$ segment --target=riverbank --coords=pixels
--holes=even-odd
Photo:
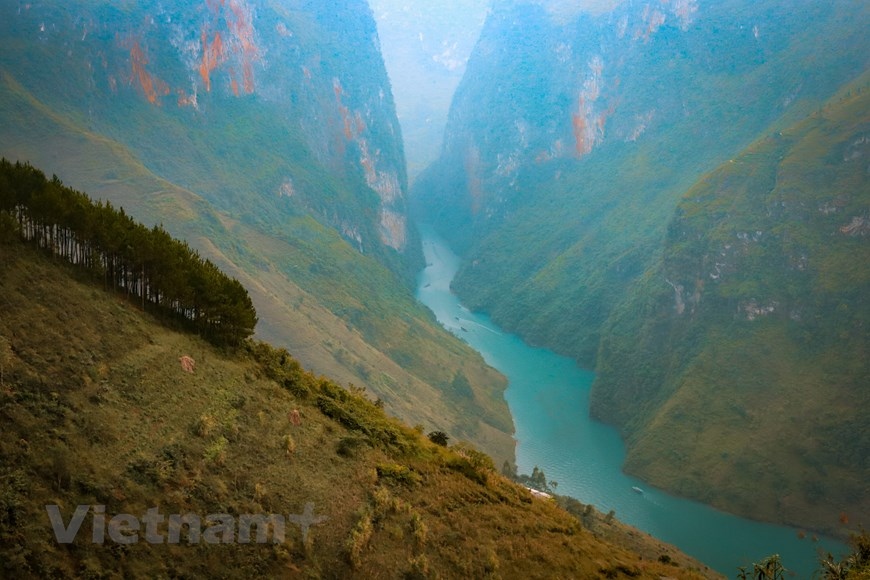
[[[516,425],[517,465],[521,472],[530,473],[535,465],[544,470],[548,479],[559,482],[558,492],[592,504],[605,513],[613,509],[619,519],[677,547],[726,575],[733,575],[739,566],[749,565],[775,553],[780,553],[786,566],[802,577],[809,577],[818,567],[817,550],[839,554],[847,552],[846,546],[830,538],[813,542],[810,537],[799,538],[800,530],[752,521],[719,511],[709,506],[669,495],[623,473],[625,449],[616,429],[589,419],[589,388],[594,377],[593,373],[578,368],[573,361],[546,350],[529,347],[517,337],[504,332],[483,315],[469,312],[450,291],[450,283],[461,261],[430,228],[422,226],[421,230],[427,266],[418,279],[418,299],[429,307],[444,326],[479,351],[488,363],[509,378],[506,396]],[[643,487],[645,494],[634,493],[632,487]]]

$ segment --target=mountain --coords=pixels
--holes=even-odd
[[[0,233],[0,273],[0,411],[5,433],[0,443],[0,575],[6,577],[221,577],[366,578],[481,577],[519,574],[530,579],[580,574],[584,577],[691,578],[720,577],[674,549],[592,510],[582,520],[493,471],[491,459],[465,445],[442,447],[383,413],[362,389],[349,390],[306,371],[285,351],[254,341],[229,352],[178,328],[174,322],[145,311],[123,291],[105,290],[101,280],[17,239],[16,231],[6,226]],[[241,543],[249,516],[272,515],[284,517],[284,541],[274,542],[278,527],[251,526],[250,543]],[[172,517],[184,522],[173,540]],[[8,214],[0,210],[0,222],[8,226]],[[204,527],[209,515],[220,525]]]
[[[257,335],[291,349],[307,366],[344,383],[365,384],[402,418],[470,440],[498,458],[513,458],[512,423],[502,393],[506,382],[472,351],[441,328],[412,295],[414,276],[423,262],[417,235],[406,214],[407,181],[400,130],[370,8],[361,0],[334,5],[301,0],[291,2],[210,0],[167,3],[53,2],[0,5],[0,155],[64,176],[65,183],[111,201],[145,224],[161,224],[245,284],[261,317]],[[478,403],[472,410],[442,392],[459,374],[468,378]]]
[[[490,2],[486,0],[443,0],[436,3],[411,2],[407,0],[370,0],[377,23],[383,55],[392,84],[398,117],[402,126],[409,176],[412,180],[427,166],[437,158],[452,97],[465,71],[466,64],[485,20]]]
[[[662,256],[608,322],[599,357],[599,377],[592,400],[593,414],[623,425],[630,447],[625,469],[679,493],[754,516],[832,531],[840,525],[839,513],[856,523],[870,521],[870,357],[870,270],[870,108],[870,73],[865,75],[804,121],[765,137],[701,179],[683,196],[669,225]]]
[[[639,339],[653,340],[651,333],[636,337],[631,330],[646,321],[626,322],[668,291],[671,307],[676,287],[683,286],[683,300],[688,306],[696,286],[665,271],[674,288],[654,273],[668,250],[672,228],[684,196],[709,173],[737,158],[761,138],[795,127],[870,67],[867,35],[870,7],[852,2],[655,1],[642,3],[506,1],[495,3],[452,104],[441,157],[416,181],[411,197],[415,213],[431,222],[465,257],[453,286],[468,307],[488,312],[498,324],[521,334],[529,343],[547,346],[599,371],[593,394],[595,415],[619,426],[629,445],[629,469],[650,477],[656,469],[668,473],[652,479],[673,491],[698,497],[743,514],[828,528],[836,514],[823,522],[804,499],[788,499],[804,506],[789,514],[774,507],[759,509],[753,490],[723,476],[683,485],[675,483],[688,470],[699,471],[715,459],[726,464],[719,472],[740,470],[707,445],[698,468],[681,461],[680,450],[695,441],[661,433],[639,456],[635,447],[653,426],[646,421],[668,405],[671,387],[655,382],[682,367],[703,345],[682,341],[692,352],[663,351],[668,343],[655,345],[656,357],[640,351]],[[719,376],[729,376],[731,363],[721,357],[696,378],[709,398]],[[846,373],[849,385],[861,384],[863,369],[856,361],[826,379],[836,383]],[[780,476],[804,487],[818,477],[795,465]],[[706,413],[694,419],[697,429],[712,429],[722,417]],[[751,428],[766,456],[776,453],[775,437],[764,440]],[[843,335],[841,349],[861,352],[855,335]],[[806,410],[819,408],[822,394],[802,400]],[[631,373],[621,373],[622,356],[630,350]],[[756,372],[772,381],[787,380],[770,369]],[[866,205],[866,176],[855,195]],[[638,376],[643,376],[649,397],[639,395]],[[838,299],[831,298],[820,311],[825,317]],[[861,454],[861,446],[850,440],[848,453]],[[850,475],[857,482],[864,472],[855,464]],[[830,498],[856,497],[845,494],[847,483]],[[793,214],[778,212],[773,220],[792,220]],[[828,275],[853,277],[844,267]],[[750,401],[742,395],[737,405],[748,410]],[[652,467],[667,452],[675,458]],[[786,381],[770,392],[789,392]],[[826,487],[839,487],[835,477],[828,477]],[[744,308],[752,303],[746,294],[740,294]],[[770,422],[781,427],[786,418],[775,417]],[[757,363],[778,364],[774,356]]]

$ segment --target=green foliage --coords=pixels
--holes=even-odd
[[[525,474],[520,474],[513,477],[514,480],[523,485],[550,494],[554,493],[554,488],[558,486],[557,482],[553,481],[548,482],[544,471],[537,466],[535,466],[531,475]]]
[[[463,455],[456,457],[452,457],[447,460],[446,465],[449,469],[460,473],[470,480],[480,485],[486,485],[488,481],[488,476],[489,470],[480,466],[473,460]]]
[[[851,535],[852,552],[839,562],[830,553],[821,559],[821,577],[825,580],[863,580],[870,577],[870,534],[863,530],[858,534]]]
[[[447,434],[442,431],[433,431],[428,434],[428,439],[437,445],[444,447],[448,445],[449,438]]]
[[[346,543],[346,551],[348,560],[352,567],[356,569],[360,567],[362,554],[372,537],[373,529],[371,514],[369,510],[365,510],[361,515],[351,532]]]
[[[414,539],[417,549],[422,548],[426,545],[428,533],[428,527],[420,515],[420,514],[416,512],[412,514],[411,521],[411,529]]]
[[[245,92],[233,27],[237,22],[228,4],[175,4],[160,9],[148,3],[118,7],[109,2],[49,1],[31,11],[0,5],[0,137],[4,155],[57,171],[67,183],[124,210],[146,225],[161,224],[245,284],[260,313],[259,334],[274,343],[296,348],[303,343],[319,346],[298,351],[299,359],[318,372],[367,385],[391,411],[409,421],[456,427],[468,423],[474,430],[466,435],[502,458],[512,454],[510,413],[501,395],[505,379],[487,367],[479,356],[439,325],[413,297],[414,278],[422,263],[419,239],[409,220],[405,249],[398,251],[384,242],[383,207],[404,218],[407,189],[400,131],[377,43],[371,41],[377,31],[365,1],[339,7],[309,1],[290,8],[279,2],[247,2],[254,31],[253,95]],[[440,390],[462,368],[483,410],[464,411],[459,398]],[[205,52],[220,31],[226,51],[206,86],[194,51]],[[146,77],[171,89],[150,103],[141,83]],[[373,175],[380,185],[397,186],[385,202],[369,185]],[[148,60],[141,74],[130,72],[135,48]],[[53,23],[53,33],[42,40],[30,33],[44,21]],[[95,27],[83,34],[78,24],[87,21]],[[503,432],[494,437],[483,424],[495,426]],[[196,93],[196,106],[179,102]],[[240,83],[238,96],[232,92],[233,81]],[[121,30],[116,36],[95,30]]]
[[[376,469],[379,480],[385,480],[402,485],[409,486],[414,486],[420,484],[422,480],[421,476],[407,466],[393,463],[386,463],[377,465]]]
[[[360,437],[353,436],[340,439],[336,452],[340,455],[348,458],[357,456],[359,450],[370,443],[368,439]]]
[[[204,453],[204,458],[206,462],[220,466],[224,464],[226,460],[226,449],[229,442],[224,436],[218,436],[206,449]]]
[[[26,474],[19,469],[11,469],[7,467],[0,474],[0,538],[12,536],[15,532],[16,526],[20,525],[26,512],[25,505],[27,498],[27,483]]]
[[[94,203],[86,195],[63,186],[55,175],[50,182],[43,173],[27,164],[12,163],[4,158],[0,163],[0,172],[3,176],[0,208],[6,221],[13,217],[18,223],[18,230],[25,241],[49,254],[66,260],[128,295],[133,300],[165,316],[174,315],[185,320],[205,338],[219,345],[238,345],[253,333],[257,318],[251,299],[240,283],[224,274],[210,261],[204,260],[185,243],[173,239],[160,227],[148,229],[108,203]]]
[[[307,398],[312,391],[312,386],[315,382],[314,376],[305,371],[297,360],[293,358],[285,348],[275,348],[264,342],[247,341],[246,346],[247,352],[259,363],[266,376],[280,384],[294,395],[303,399]]]
[[[609,10],[598,16],[576,15],[566,24],[554,22],[543,8],[527,3],[507,3],[491,14],[464,81],[457,92],[441,158],[416,181],[413,194],[419,215],[446,237],[465,260],[452,286],[467,306],[487,312],[499,325],[521,334],[530,343],[544,345],[593,367],[609,315],[657,259],[670,217],[684,192],[709,171],[738,154],[748,143],[801,118],[864,70],[867,62],[855,56],[865,52],[868,11],[837,3],[819,4],[797,14],[784,2],[736,2],[706,6],[684,30],[670,19],[659,31],[633,30],[642,6],[622,7],[629,30],[624,36],[614,36]],[[578,153],[571,118],[578,115],[578,99],[589,112],[588,124],[600,123],[595,147],[586,154]],[[596,103],[584,102],[586,84],[593,85],[595,61],[604,67],[594,80]],[[769,31],[761,40],[742,24],[746,17]],[[842,41],[836,50],[818,50],[836,36]],[[797,98],[792,79],[807,78]],[[571,50],[555,50],[560,42]],[[743,32],[723,35],[723,29]]]
[[[662,255],[609,319],[598,355],[598,374],[591,396],[593,414],[621,425],[629,443],[628,469],[671,489],[680,480],[681,492],[757,518],[785,518],[782,508],[775,508],[782,479],[800,503],[789,507],[789,521],[802,521],[833,533],[845,533],[830,514],[847,504],[860,513],[870,501],[862,489],[870,474],[865,424],[870,420],[865,376],[870,370],[864,353],[870,343],[870,274],[859,265],[870,261],[866,234],[848,229],[863,220],[870,206],[870,179],[855,155],[866,148],[864,137],[870,118],[870,95],[866,74],[811,117],[760,140],[689,188],[669,223]],[[724,453],[765,465],[765,470],[725,469],[717,457]],[[689,476],[680,465],[687,461],[699,467]],[[760,451],[755,441],[776,452]]]
[[[868,216],[866,159],[867,77],[838,95],[833,93],[865,72],[870,9],[847,2],[815,3],[795,12],[787,2],[731,1],[705,4],[684,28],[669,16],[661,28],[639,28],[643,5],[619,4],[625,34],[614,34],[615,11],[571,16],[557,23],[538,4],[505,2],[493,10],[455,98],[441,157],[414,185],[415,208],[464,258],[452,287],[465,303],[530,342],[572,357],[598,373],[592,396],[592,415],[619,426],[629,447],[626,469],[675,492],[756,518],[801,521],[834,532],[836,505],[857,505],[861,514],[869,511],[866,462],[867,384],[868,273],[866,235],[843,235],[839,229]],[[720,458],[723,451],[765,467],[755,481]],[[814,425],[811,436],[800,434],[798,426]],[[748,312],[776,310],[749,321]],[[794,78],[806,79],[796,92]]]
[[[372,445],[404,453],[410,453],[419,448],[419,438],[417,432],[399,425],[397,421],[386,416],[384,410],[364,396],[361,392],[353,393],[344,389],[333,382],[324,379],[320,381],[316,405],[323,414],[335,420],[348,429],[362,433]]]
[[[450,390],[455,397],[466,399],[474,399],[474,392],[466,376],[462,371],[458,371],[450,385]]]
[[[405,580],[424,580],[430,577],[430,565],[428,559],[425,554],[417,554],[419,555],[409,557],[408,563],[409,569],[403,574],[402,578]]]
[[[344,390],[333,382],[302,373],[312,394],[302,400],[268,375],[262,361],[280,361],[283,351],[252,342],[244,349],[228,352],[189,334],[172,331],[124,300],[116,300],[80,280],[75,271],[29,247],[0,247],[0,301],[7,307],[0,319],[0,353],[5,370],[0,392],[4,433],[0,445],[0,575],[14,577],[98,577],[111,572],[132,578],[151,576],[156,569],[178,577],[375,577],[387,569],[399,574],[411,555],[433,576],[479,579],[498,572],[534,578],[545,562],[548,576],[594,577],[597,568],[618,561],[630,567],[642,559],[625,545],[629,535],[606,541],[573,532],[571,517],[547,502],[531,502],[527,493],[500,477],[470,479],[492,464],[463,445],[445,449],[432,444],[421,434],[387,417],[363,397],[363,389]],[[287,521],[287,541],[282,544],[227,544],[204,550],[194,545],[164,544],[158,551],[141,538],[137,545],[92,544],[89,515],[73,545],[59,545],[52,537],[44,505],[59,504],[66,522],[74,505],[105,504],[107,514],[138,513],[158,504],[161,514],[257,513],[298,514],[308,502],[329,519],[310,528],[307,542],[301,544],[299,527]],[[349,429],[317,411],[320,396],[356,414],[361,425],[387,421],[408,438],[408,453],[396,446],[371,445],[369,435]],[[196,358],[196,373],[189,375],[176,364],[179,351]],[[364,452],[338,459],[334,451],[352,438]],[[298,459],[287,460],[288,442],[292,437]],[[291,422],[293,409],[305,419],[300,426]],[[193,434],[197,424],[205,427],[202,438]],[[288,357],[277,369],[294,368]],[[653,563],[649,578],[661,576]]]
[[[495,472],[495,466],[491,457],[475,448],[471,445],[465,442],[461,442],[451,447],[452,451],[468,460],[471,465],[476,469],[487,472]]]
[[[517,469],[516,465],[510,463],[509,461],[505,460],[502,466],[501,474],[510,479],[514,480],[518,477]]]
[[[747,571],[744,567],[739,568],[738,579],[743,580],[784,580],[787,571],[783,566],[779,555],[773,555],[758,563],[753,563],[751,572]]]
[[[18,222],[11,214],[4,212],[0,212],[0,244],[12,244],[19,240],[20,234],[18,231]]]

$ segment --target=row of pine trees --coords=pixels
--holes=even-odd
[[[85,194],[64,186],[55,175],[50,181],[42,172],[28,164],[12,163],[4,158],[0,162],[0,227],[7,236],[14,229],[20,238],[55,257],[59,257],[92,273],[103,280],[106,287],[125,293],[145,309],[161,314],[185,320],[206,339],[217,345],[237,345],[251,335],[257,322],[256,312],[245,288],[236,280],[229,277],[183,242],[174,239],[159,225],[150,230],[107,202],[94,202]]]

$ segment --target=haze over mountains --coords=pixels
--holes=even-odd
[[[389,73],[398,115],[402,126],[409,176],[413,179],[438,156],[449,109],[454,92],[465,72],[466,63],[476,42],[488,12],[489,0],[448,0],[436,2],[414,2],[407,0],[372,0],[371,5],[378,24],[378,30],[386,66]]]
[[[50,0],[38,3],[0,2],[0,156],[28,161],[72,186],[111,202],[149,226],[160,223],[244,284],[259,313],[257,336],[289,350],[305,367],[342,385],[357,384],[404,420],[473,443],[500,463],[514,460],[513,422],[503,396],[506,381],[463,342],[444,330],[414,296],[415,275],[424,264],[415,221],[430,223],[463,257],[453,287],[464,303],[534,345],[546,346],[596,371],[591,413],[619,428],[628,446],[626,469],[656,486],[744,516],[835,533],[870,522],[870,40],[870,3],[847,0],[586,0],[453,0],[440,6],[402,1],[222,0],[123,3]],[[441,458],[481,487],[462,501],[527,503],[475,479],[475,469]],[[311,392],[353,406],[361,403],[310,377]],[[240,382],[267,372],[248,360],[228,371]],[[412,469],[438,480],[443,466],[427,458]],[[317,432],[333,445],[354,433],[329,431],[324,421]],[[179,340],[147,327],[163,347]],[[379,462],[409,459],[380,449]],[[449,520],[449,509],[438,503],[429,513]],[[402,534],[381,528],[385,546]],[[28,354],[45,346],[27,334]],[[89,312],[98,310],[81,290],[79,300]],[[18,263],[17,275],[28,280],[28,264]],[[32,371],[40,357],[17,361]],[[235,491],[239,497],[255,489],[244,482]],[[399,468],[385,479],[412,477]],[[374,488],[361,479],[360,498]],[[235,436],[229,419],[221,436]],[[450,479],[451,494],[466,491]]]
[[[610,2],[568,11],[561,3],[510,1],[495,4],[453,101],[441,156],[416,182],[411,195],[419,217],[430,222],[465,255],[453,287],[468,306],[488,312],[497,323],[531,341],[569,355],[599,374],[592,393],[592,414],[619,427],[629,445],[628,470],[662,487],[749,516],[834,530],[839,524],[834,514],[866,522],[870,513],[870,476],[868,331],[870,178],[867,160],[870,5],[852,2],[730,2]]]
[[[407,183],[401,135],[371,13],[365,0],[329,4],[302,1],[286,3],[223,0],[124,5],[88,2],[4,3],[0,6],[0,155],[30,161],[46,172],[59,174],[67,184],[112,201],[146,224],[163,223],[172,234],[182,237],[247,286],[261,317],[257,335],[291,349],[307,367],[346,383],[364,384],[405,420],[471,440],[501,459],[513,458],[512,423],[502,395],[505,380],[482,364],[480,357],[436,324],[431,314],[414,300],[411,288],[422,258],[414,227],[407,219]],[[441,391],[459,377],[469,383],[476,402],[471,408]]]

